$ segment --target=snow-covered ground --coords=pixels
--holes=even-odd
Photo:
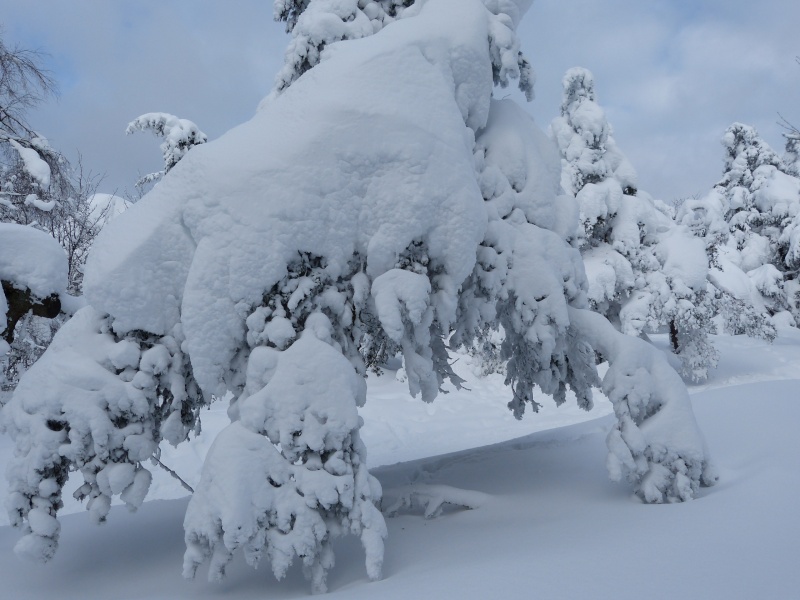
[[[381,378],[371,377],[363,432],[374,473],[384,485],[385,504],[392,501],[394,489],[414,483],[441,484],[487,493],[489,497],[478,510],[447,510],[437,519],[425,520],[417,512],[388,519],[389,535],[383,581],[369,583],[364,572],[363,553],[357,540],[345,539],[336,545],[337,562],[328,579],[333,598],[679,598],[796,598],[800,587],[800,519],[796,499],[800,493],[799,435],[800,332],[785,329],[772,345],[742,337],[717,337],[722,360],[705,385],[690,387],[695,413],[721,474],[720,483],[686,504],[644,505],[632,498],[628,487],[609,482],[605,469],[605,434],[611,427],[610,404],[598,395],[594,411],[585,413],[569,403],[558,409],[546,398],[541,412],[517,422],[505,407],[509,395],[498,375],[476,379],[468,356],[455,365],[471,390],[440,395],[431,406],[410,398],[391,370]],[[222,584],[182,580],[184,490],[166,474],[158,473],[148,502],[135,515],[115,506],[105,526],[93,527],[85,513],[64,516],[60,551],[47,567],[20,561],[12,554],[18,531],[0,526],[0,598],[136,599],[305,597],[310,589],[296,566],[284,581],[276,582],[267,567],[255,572],[238,559]],[[214,434],[228,421],[222,404],[205,415],[202,436],[176,450],[166,449],[162,459],[193,485],[199,478],[199,468]],[[12,451],[9,440],[0,439],[0,462]],[[68,502],[64,514],[82,510],[76,502]]]

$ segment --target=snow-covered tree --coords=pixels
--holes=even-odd
[[[207,137],[194,122],[161,112],[142,114],[127,125],[126,134],[130,135],[138,131],[150,131],[157,137],[163,139],[160,148],[162,152],[165,169],[142,176],[135,184],[135,188],[143,188],[158,181],[178,163],[192,147],[206,143]]]
[[[755,128],[735,122],[727,130],[722,140],[726,153],[723,178],[708,195],[685,204],[677,217],[692,228],[696,235],[705,238],[716,274],[718,287],[744,303],[754,306],[757,313],[767,310],[779,324],[797,322],[800,288],[795,275],[800,263],[800,236],[798,214],[800,210],[800,179],[791,175],[791,170],[758,134]],[[768,337],[770,324],[764,330]]]
[[[8,48],[0,36],[0,223],[13,223],[44,231],[62,245],[67,257],[67,289],[72,295],[80,292],[84,265],[89,247],[97,234],[102,214],[94,210],[90,200],[97,180],[84,171],[80,163],[75,169],[61,153],[51,147],[45,138],[35,132],[27,120],[27,111],[54,92],[54,83],[42,69],[38,54],[18,48]],[[2,391],[13,389],[20,375],[40,356],[64,318],[43,318],[40,310],[22,310],[22,302],[11,327],[6,333],[9,339],[13,337],[10,350],[4,361]],[[35,252],[28,244],[17,250]]]
[[[211,447],[186,515],[184,573],[190,577],[208,559],[210,579],[221,578],[232,555],[241,549],[250,565],[266,558],[278,578],[299,557],[315,591],[325,590],[325,574],[333,564],[332,539],[347,533],[362,538],[369,577],[380,577],[386,528],[376,504],[382,489],[368,471],[357,409],[365,400],[363,339],[389,339],[402,353],[410,393],[432,402],[446,379],[460,384],[448,361],[447,344],[468,345],[488,328],[504,327],[503,352],[514,414],[539,408],[532,394],[536,385],[562,403],[571,387],[581,407],[591,408],[591,386],[601,385],[595,369],[595,349],[610,360],[602,386],[614,405],[619,422],[608,437],[610,474],[616,479],[626,476],[645,502],[683,501],[716,479],[682,382],[661,353],[640,339],[621,334],[589,309],[581,254],[564,240],[577,229],[575,200],[558,201],[560,163],[549,140],[514,102],[493,100],[498,22],[512,35],[501,47],[517,47],[514,31],[530,0],[430,0],[406,9],[403,18],[366,38],[331,44],[312,71],[266,101],[252,120],[183,158],[143,200],[106,225],[90,257],[84,289],[89,305],[69,321],[2,411],[2,424],[22,449],[9,466],[11,518],[25,533],[16,550],[44,561],[56,551],[61,488],[69,470],[79,471],[86,481],[78,490],[97,520],[104,520],[115,495],[135,509],[144,499],[150,478],[146,463],[164,440],[177,445],[198,426],[201,406],[231,392],[230,423]],[[296,31],[316,2],[296,3]]]
[[[800,129],[794,124],[785,118],[781,116],[779,123],[785,130],[783,134],[785,141],[785,154],[783,158],[783,162],[785,166],[785,171],[792,176],[800,178]],[[800,57],[796,57],[796,61],[800,66]]]
[[[707,336],[713,331],[711,304],[706,289],[706,258],[703,247],[686,228],[675,225],[666,206],[638,188],[636,172],[617,146],[603,109],[597,104],[593,74],[583,67],[568,70],[563,80],[564,91],[560,116],[551,124],[551,133],[559,148],[562,161],[561,183],[564,190],[578,200],[580,225],[572,237],[582,253],[589,282],[589,299],[593,308],[608,318],[624,333],[639,336],[646,330],[653,331],[668,328],[673,349],[681,359],[685,376],[695,380],[705,379],[708,369],[716,365],[717,353]]]

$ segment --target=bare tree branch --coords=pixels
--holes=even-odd
[[[0,28],[0,130],[8,135],[23,137],[32,137],[34,133],[26,119],[25,113],[48,97],[57,94],[56,83],[48,71],[40,65],[45,55],[39,51],[7,46],[3,39],[3,32]]]

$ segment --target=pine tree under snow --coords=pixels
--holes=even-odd
[[[608,436],[609,472],[615,480],[625,476],[645,502],[683,501],[716,480],[683,383],[661,353],[640,339],[620,334],[601,316],[589,311],[582,257],[567,241],[578,225],[574,199],[559,197],[560,160],[548,139],[513,102],[492,100],[493,86],[512,74],[524,79],[514,30],[530,0],[430,0],[402,11],[404,16],[363,39],[327,44],[317,64],[264,102],[253,119],[185,156],[146,197],[104,228],[87,266],[85,292],[89,305],[69,321],[2,411],[2,423],[20,450],[9,468],[11,519],[25,533],[16,550],[45,561],[57,550],[61,490],[69,471],[79,471],[86,482],[77,490],[98,522],[104,520],[116,495],[134,509],[144,500],[150,480],[147,464],[163,440],[177,445],[199,427],[200,407],[231,392],[230,425],[215,439],[187,510],[184,573],[189,577],[207,560],[211,579],[221,578],[232,555],[241,549],[250,565],[266,559],[278,578],[299,557],[315,591],[324,591],[326,571],[333,565],[332,539],[345,533],[362,538],[369,577],[380,577],[386,528],[377,506],[382,488],[368,472],[357,409],[365,400],[363,341],[387,339],[401,351],[411,393],[431,402],[447,379],[459,384],[448,363],[447,345],[468,345],[490,328],[504,327],[503,350],[515,415],[539,408],[531,393],[536,385],[562,403],[571,389],[582,407],[591,408],[591,387],[599,384],[614,404],[619,423]],[[283,5],[297,32],[306,14],[319,17],[307,27],[333,27],[333,7],[348,3],[313,0]],[[595,369],[595,350],[609,359],[609,369],[601,383]],[[358,9],[365,13],[384,4],[360,2]]]
[[[559,148],[562,161],[562,188],[578,201],[580,223],[573,235],[575,243],[581,250],[588,278],[588,295],[592,308],[604,315],[624,333],[637,336],[647,331],[669,330],[673,349],[681,359],[685,376],[695,380],[706,379],[709,368],[716,366],[718,355],[708,336],[713,332],[711,299],[706,290],[707,269],[704,248],[685,227],[675,225],[666,206],[638,188],[636,172],[617,146],[603,109],[597,104],[593,74],[583,67],[568,70],[563,80],[564,91],[560,116],[551,124],[551,134]]]
[[[723,179],[702,198],[686,200],[676,217],[691,228],[696,235],[705,239],[712,264],[712,282],[734,300],[737,315],[733,320],[738,331],[769,338],[774,336],[774,326],[760,315],[768,312],[775,323],[796,324],[800,315],[800,285],[795,277],[800,260],[800,180],[791,174],[791,169],[750,126],[736,122],[727,129],[722,141],[726,151]]]

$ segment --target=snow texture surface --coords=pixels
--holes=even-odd
[[[517,600],[528,600],[532,590],[545,597],[589,597],[640,600],[643,589],[660,590],[654,597],[792,598],[800,583],[796,562],[800,532],[795,499],[800,488],[795,458],[800,450],[795,428],[800,415],[796,394],[800,364],[800,335],[788,328],[771,344],[744,336],[715,338],[721,353],[720,365],[704,385],[690,388],[693,408],[715,454],[724,483],[702,494],[696,502],[645,507],[603,475],[603,446],[614,421],[607,400],[597,397],[597,409],[606,416],[584,421],[593,414],[546,404],[538,418],[516,422],[495,399],[504,392],[500,375],[478,378],[462,371],[472,392],[452,392],[431,405],[409,400],[405,386],[395,381],[392,373],[370,380],[370,396],[362,432],[371,449],[371,464],[389,499],[414,488],[469,490],[486,497],[475,510],[445,510],[440,517],[427,521],[414,512],[387,519],[390,538],[382,582],[368,582],[358,542],[337,546],[337,566],[329,580],[329,598],[397,600],[432,595],[478,600],[494,596]],[[84,513],[61,517],[64,549],[48,566],[19,561],[12,552],[18,534],[10,527],[0,527],[0,576],[5,594],[14,599],[81,598],[88,600],[166,600],[226,598],[245,600],[309,597],[300,568],[291,568],[279,583],[267,569],[250,570],[240,556],[229,565],[227,581],[210,587],[205,581],[186,582],[175,567],[184,552],[182,521],[187,499],[158,500],[177,497],[167,485],[175,481],[161,475],[162,487],[135,515],[117,506],[104,527],[92,527]],[[172,456],[169,464],[182,473],[193,473],[200,461],[198,444]],[[221,409],[218,421],[210,420],[201,438],[211,439],[227,421]],[[14,452],[8,440],[0,438],[0,461]],[[619,564],[626,564],[626,577],[619,577]]]

